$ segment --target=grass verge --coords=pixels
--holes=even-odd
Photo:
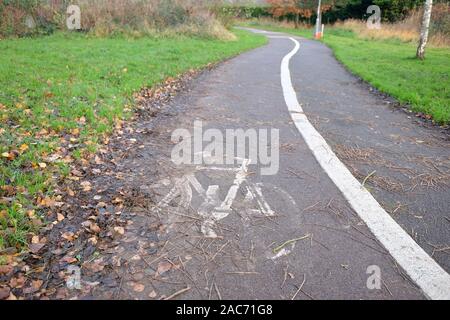
[[[42,223],[47,208],[58,205],[58,199],[52,196],[52,185],[56,178],[69,176],[70,164],[96,152],[98,145],[104,142],[116,125],[132,114],[134,101],[133,93],[144,87],[150,87],[189,70],[203,67],[264,44],[266,38],[241,31],[236,31],[237,41],[227,41],[190,37],[169,37],[128,39],[123,37],[109,38],[94,38],[79,34],[60,33],[47,37],[31,39],[0,40],[0,155],[0,255],[7,248],[24,249]]]
[[[354,32],[339,28],[326,28],[325,35],[323,42],[333,49],[336,57],[341,62],[351,71],[381,91],[394,97],[401,103],[410,105],[414,112],[425,114],[439,124],[450,124],[450,63],[450,48],[428,48],[426,60],[420,61],[415,58],[416,46],[412,43],[406,43],[396,39],[377,40],[373,39],[361,39]],[[288,33],[312,39],[312,29],[294,29],[273,24],[263,24],[256,22],[248,22],[245,26]]]

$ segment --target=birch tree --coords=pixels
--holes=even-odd
[[[433,0],[426,0],[425,2],[423,19],[420,34],[420,38],[419,45],[417,51],[417,58],[423,60],[425,57],[425,51],[428,40],[430,24],[432,11]]]

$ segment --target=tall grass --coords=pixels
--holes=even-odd
[[[217,0],[210,1],[206,0],[81,0],[77,2],[81,10],[81,23],[82,31],[98,36],[106,36],[118,34],[126,34],[134,36],[176,34],[182,34],[230,40],[235,38],[220,22],[212,9]],[[39,34],[49,34],[57,30],[65,30],[66,10],[71,1],[65,0],[0,0],[0,36],[25,36]]]
[[[423,13],[423,9],[418,9],[411,12],[407,18],[401,21],[394,23],[383,23],[381,30],[368,29],[365,22],[358,20],[348,20],[334,24],[334,27],[346,29],[352,31],[360,37],[364,39],[378,39],[382,40],[391,39],[396,39],[405,42],[417,42],[420,35],[420,27]],[[450,46],[450,5],[445,3],[440,3],[434,6],[430,34],[430,45],[437,47],[446,47]]]

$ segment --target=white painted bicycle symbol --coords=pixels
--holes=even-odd
[[[216,223],[228,217],[233,211],[233,205],[241,189],[246,194],[242,202],[249,215],[258,215],[268,217],[274,217],[276,213],[267,202],[263,192],[268,186],[262,183],[253,183],[248,180],[249,172],[248,170],[251,163],[249,159],[236,158],[237,162],[241,165],[237,168],[209,167],[196,167],[196,172],[209,172],[228,173],[233,175],[234,179],[223,201],[220,200],[220,185],[211,185],[205,188],[201,184],[194,173],[187,174],[180,178],[175,178],[174,185],[167,195],[157,204],[156,209],[159,212],[165,212],[172,208],[171,204],[175,202],[177,210],[189,211],[195,191],[201,200],[197,212],[202,221],[201,226],[201,231],[205,237],[212,238],[217,238],[216,227]],[[281,203],[286,204],[286,201],[296,208],[296,204],[292,197],[285,191],[275,186],[270,185],[270,190],[282,196]],[[166,181],[166,185],[170,182]]]

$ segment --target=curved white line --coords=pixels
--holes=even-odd
[[[293,120],[308,146],[323,169],[342,193],[352,207],[376,237],[409,276],[421,289],[429,299],[442,300],[450,300],[450,275],[431,258],[395,221],[381,206],[370,193],[366,190],[337,157],[324,139],[308,120],[301,106],[298,101],[296,93],[293,87],[289,67],[290,60],[300,49],[300,43],[292,38],[288,38],[295,43],[295,47],[283,60],[281,66],[281,81],[285,100]]]

